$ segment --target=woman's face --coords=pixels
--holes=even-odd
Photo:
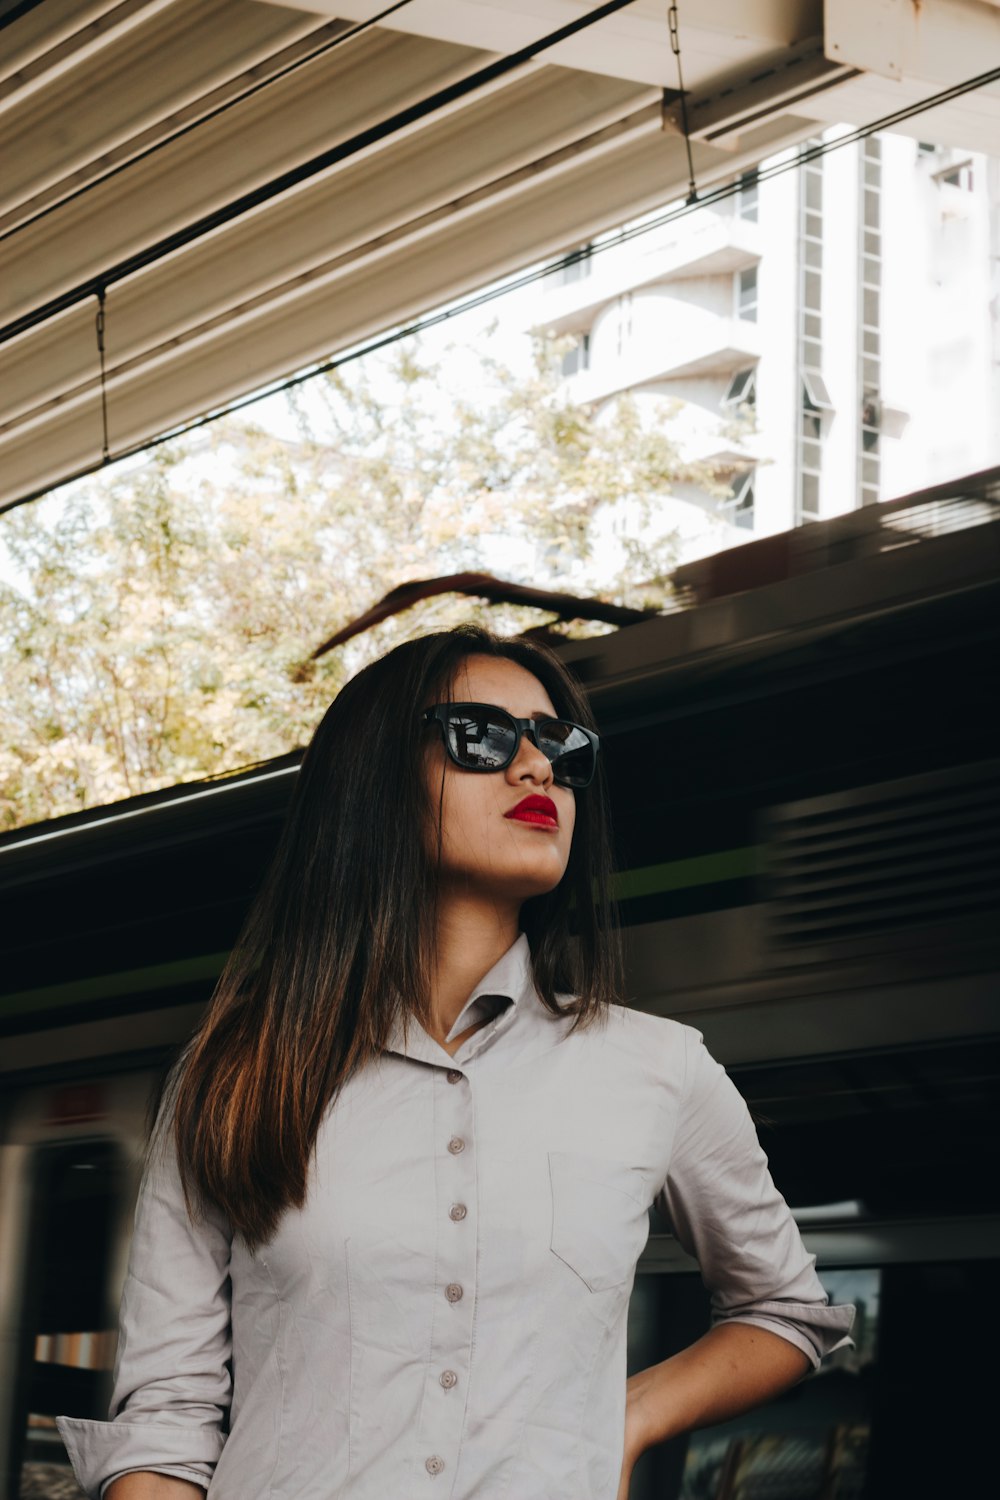
[[[448,758],[440,731],[427,730],[427,770],[431,804],[435,813],[441,796],[442,841],[440,873],[442,884],[467,893],[519,901],[548,892],[558,884],[567,868],[575,822],[575,792],[555,784],[549,759],[523,735],[513,762],[503,770],[487,773],[462,770]],[[502,707],[518,718],[558,715],[542,683],[530,672],[511,660],[471,655],[460,666],[447,701],[484,703]],[[554,805],[557,824],[526,821],[508,816],[528,796],[546,796]],[[430,833],[432,859],[436,851],[436,826]]]

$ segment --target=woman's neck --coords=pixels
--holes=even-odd
[[[474,988],[511,946],[519,935],[519,904],[484,903],[466,895],[441,897],[438,919],[435,966],[431,976],[429,1018],[425,1026],[429,1034],[442,1045]]]

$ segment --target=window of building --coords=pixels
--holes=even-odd
[[[731,483],[729,497],[721,502],[719,508],[724,517],[735,525],[742,528],[752,530],[754,526],[755,486],[755,471],[751,470],[735,476]]]
[[[822,164],[821,159],[815,162],[810,163],[803,169],[805,178],[804,189],[806,208],[817,214],[821,214],[823,207],[823,189]]]
[[[559,274],[558,279],[561,284],[573,283],[591,274],[593,245],[589,242],[578,248],[561,268]]]
[[[872,136],[863,143],[861,150],[858,263],[858,322],[862,341],[858,356],[858,388],[860,392],[857,450],[857,498],[860,505],[877,502],[880,496],[881,357],[882,262],[881,204],[881,143],[878,136]]]
[[[590,368],[590,333],[584,333],[578,336],[577,343],[562,356],[561,365],[561,372],[564,377],[570,377]]]
[[[756,264],[737,273],[736,282],[736,293],[737,315],[740,319],[757,322],[758,298],[758,273]]]
[[[819,519],[820,503],[819,478],[818,474],[803,470],[800,482],[800,522],[805,523]]]
[[[631,342],[633,330],[633,292],[625,292],[617,301],[617,354],[620,359],[625,353]]]
[[[803,373],[803,402],[804,408],[817,412],[834,409],[824,378],[817,370],[805,369]]]
[[[757,170],[744,173],[739,180],[739,186],[737,196],[737,211],[739,218],[757,223],[759,215],[759,187]]]
[[[736,408],[742,406],[754,407],[756,403],[756,367],[750,367],[734,374],[727,390],[720,404],[724,408]]]
[[[969,192],[973,191],[974,183],[973,169],[971,161],[956,165],[934,174],[934,179],[938,184],[952,186]]]
[[[820,513],[820,482],[823,452],[823,412],[834,410],[821,370],[823,362],[823,253],[824,163],[820,158],[801,164],[799,187],[799,283],[798,338],[799,404],[797,429],[796,476],[796,523],[817,520]],[[815,139],[805,143],[804,150],[819,143]]]
[[[860,432],[862,454],[877,454],[879,449],[881,428],[881,405],[876,393],[864,392],[862,400]],[[865,476],[862,471],[862,483]],[[877,482],[877,471],[875,477]]]

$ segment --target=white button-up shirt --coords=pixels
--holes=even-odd
[[[547,1011],[533,988],[528,938],[522,934],[470,996],[447,1040],[492,1015],[452,1056],[411,1019],[406,1038],[400,1024],[384,1054],[346,1084],[323,1118],[306,1203],[284,1214],[273,1241],[251,1255],[216,1210],[194,1227],[186,1217],[172,1146],[152,1156],[141,1186],[123,1301],[110,1422],[57,1418],[78,1479],[94,1500],[122,1472],[144,1468],[198,1481],[222,1500],[616,1500],[624,1444],[627,1306],[654,1201],[696,1258],[712,1295],[713,1320],[749,1323],[781,1335],[816,1363],[846,1342],[854,1308],[830,1305],[786,1204],[774,1186],[743,1099],[692,1027],[615,1005],[604,1023],[568,1035],[571,1022]]]

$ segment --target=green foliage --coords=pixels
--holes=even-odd
[[[283,440],[257,425],[230,420],[0,518],[0,536],[18,583],[0,582],[0,647],[5,665],[0,696],[0,830],[270,758],[306,742],[333,695],[364,662],[411,635],[477,617],[511,633],[548,618],[538,611],[446,596],[428,600],[309,664],[310,651],[400,583],[469,569],[636,606],[657,607],[667,601],[676,540],[663,523],[663,500],[678,482],[718,488],[718,477],[704,466],[684,464],[671,437],[671,412],[651,426],[628,396],[600,414],[570,402],[558,373],[564,341],[539,342],[532,374],[518,377],[492,356],[485,339],[458,390],[447,390],[443,372],[412,343],[379,364],[354,363],[287,397],[292,436]],[[576,634],[607,628],[577,624]]]

